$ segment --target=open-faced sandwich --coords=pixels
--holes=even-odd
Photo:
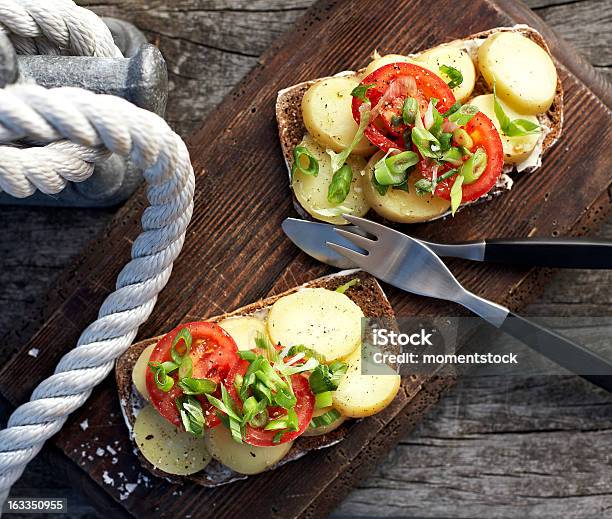
[[[279,92],[276,109],[280,138],[298,211],[334,224],[346,223],[341,214],[366,215],[371,209],[387,220],[404,223],[429,221],[456,211],[462,205],[485,199],[512,187],[511,171],[533,170],[541,165],[541,156],[559,137],[562,126],[562,88],[548,48],[541,35],[530,27],[521,25],[510,28],[497,28],[444,44],[417,54],[375,56],[366,68],[299,84]]]
[[[400,377],[392,369],[388,375],[363,375],[361,369],[362,318],[366,317],[393,319],[393,311],[376,280],[363,272],[353,271],[322,278],[290,291],[225,315],[198,322],[180,325],[166,335],[133,345],[117,362],[116,373],[121,406],[137,452],[144,466],[157,475],[179,481],[181,476],[205,486],[217,486],[258,473],[299,457],[311,450],[332,445],[343,439],[349,429],[350,419],[370,416],[388,407],[400,388]]]

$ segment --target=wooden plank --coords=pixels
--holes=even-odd
[[[411,302],[405,302],[403,306],[400,305],[400,308],[406,310],[404,309],[411,308],[419,308],[423,309],[418,305],[418,303],[414,301],[409,301]],[[567,229],[564,228],[564,232],[565,231],[575,230],[576,229],[572,229],[570,223],[575,223],[573,222],[567,222],[567,219],[566,222],[568,225]],[[520,278],[522,275],[521,273],[517,273],[515,272],[514,274],[507,279],[512,279],[513,277],[518,275]],[[554,232],[554,228],[555,226],[553,224],[553,228],[544,229],[544,232],[548,231],[553,232]],[[469,275],[466,274],[466,280],[470,280],[470,277],[471,279],[473,273]],[[252,269],[252,265],[249,265],[248,268]],[[210,307],[210,302],[206,304]],[[209,259],[213,259],[211,258],[207,258],[207,262]],[[214,300],[215,304],[218,300]],[[217,290],[216,286],[214,290]],[[74,431],[78,433],[78,430]],[[465,224],[463,228],[465,229]],[[227,297],[231,297],[231,294],[230,296]],[[542,228],[539,229],[542,230]],[[183,304],[182,302],[181,305]]]

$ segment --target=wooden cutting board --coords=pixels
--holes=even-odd
[[[506,0],[439,1],[433,9],[430,1],[367,0],[344,2],[322,0],[264,54],[258,65],[232,92],[189,142],[197,178],[195,211],[184,249],[149,321],[141,328],[139,339],[156,335],[184,321],[222,313],[331,271],[304,256],[284,237],[279,226],[285,217],[294,215],[273,114],[277,90],[304,80],[362,66],[374,48],[385,52],[408,53],[495,26],[529,23],[544,34],[553,51],[565,90],[565,128],[561,141],[546,155],[544,168],[518,181],[512,191],[490,203],[465,209],[455,219],[410,227],[411,234],[445,242],[500,236],[557,236],[590,234],[611,210],[612,189],[608,158],[612,139],[610,86],[520,3]],[[336,447],[310,455],[270,473],[214,490],[188,485],[179,488],[142,471],[127,436],[111,376],[53,439],[59,477],[68,477],[113,517],[235,517],[246,514],[255,517],[325,517],[400,437],[406,434],[453,381],[451,376],[431,379],[414,395],[403,394],[382,415],[355,424],[349,438]],[[139,217],[147,202],[142,189],[119,211],[111,226],[64,275],[52,298],[54,309],[41,329],[0,372],[0,392],[14,406],[26,400],[37,383],[51,373],[61,355],[74,346],[81,331],[95,318],[101,301],[113,290],[117,273],[128,260],[131,242],[139,234]],[[448,264],[467,289],[518,310],[539,293],[550,272],[453,261]],[[452,315],[459,310],[452,305],[400,293],[387,287],[397,315]],[[40,350],[37,359],[27,354],[31,347]]]

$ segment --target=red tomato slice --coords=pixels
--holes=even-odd
[[[490,191],[501,175],[503,166],[503,148],[499,134],[492,122],[484,113],[478,112],[467,124],[464,128],[473,140],[473,145],[470,149],[473,153],[477,148],[481,148],[487,153],[487,164],[485,170],[477,180],[470,184],[462,184],[462,203],[475,200]],[[456,179],[456,175],[437,184],[435,195],[450,201],[450,191]],[[431,180],[433,175],[432,168],[433,160],[423,159],[417,164],[417,169],[423,177]],[[451,169],[450,164],[446,163],[438,169],[438,176]]]
[[[158,343],[151,354],[150,361],[164,362],[172,360],[170,354],[173,341],[179,331],[184,328],[189,329],[193,339],[191,349],[189,354],[193,362],[192,378],[208,378],[214,380],[218,385],[226,381],[228,374],[234,365],[240,360],[237,353],[238,349],[234,341],[229,334],[216,324],[205,322],[194,322],[180,325],[163,337]],[[152,404],[161,415],[171,423],[178,427],[182,427],[182,422],[174,400],[183,393],[175,384],[169,392],[165,392],[158,388],[155,383],[153,373],[149,370],[146,377],[147,390]],[[204,395],[197,397],[203,408],[207,427],[213,427],[218,426],[220,422],[213,408]],[[176,371],[170,375],[176,379],[178,375]],[[220,394],[220,388],[214,395]]]
[[[404,141],[403,132],[408,128],[403,122],[399,125],[394,123],[393,118],[401,117],[404,98],[410,96],[416,98],[419,102],[421,113],[425,112],[430,99],[435,98],[439,100],[436,106],[437,110],[443,114],[456,102],[455,98],[450,88],[441,78],[429,70],[414,64],[401,62],[386,65],[376,70],[362,80],[361,85],[375,85],[367,91],[366,95],[374,109],[386,92],[390,91],[374,121],[371,121],[364,133],[370,142],[385,152],[392,148],[404,150],[411,146]],[[361,116],[358,108],[364,103],[355,96],[352,101],[352,110],[355,121],[359,124]]]
[[[247,424],[244,442],[256,446],[267,447],[285,443],[294,440],[304,432],[308,426],[312,418],[315,402],[315,398],[310,388],[307,378],[299,374],[291,375],[292,387],[297,400],[295,408],[298,419],[298,430],[284,433],[279,442],[274,443],[273,440],[278,431],[266,431],[262,428],[256,428]],[[249,362],[242,360],[233,367],[227,377],[227,382],[226,386],[230,395],[241,409],[242,405],[233,382],[237,374],[244,376],[249,366]],[[268,412],[271,418],[276,418],[286,413],[285,410],[279,407],[269,407]]]

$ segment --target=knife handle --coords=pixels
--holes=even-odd
[[[612,363],[597,354],[542,326],[510,312],[500,329],[520,340],[533,350],[538,352],[563,367],[609,392],[612,392]]]
[[[566,268],[612,269],[612,242],[578,239],[557,239],[531,238],[529,239],[494,239],[485,241],[484,261],[508,264],[545,267]]]

